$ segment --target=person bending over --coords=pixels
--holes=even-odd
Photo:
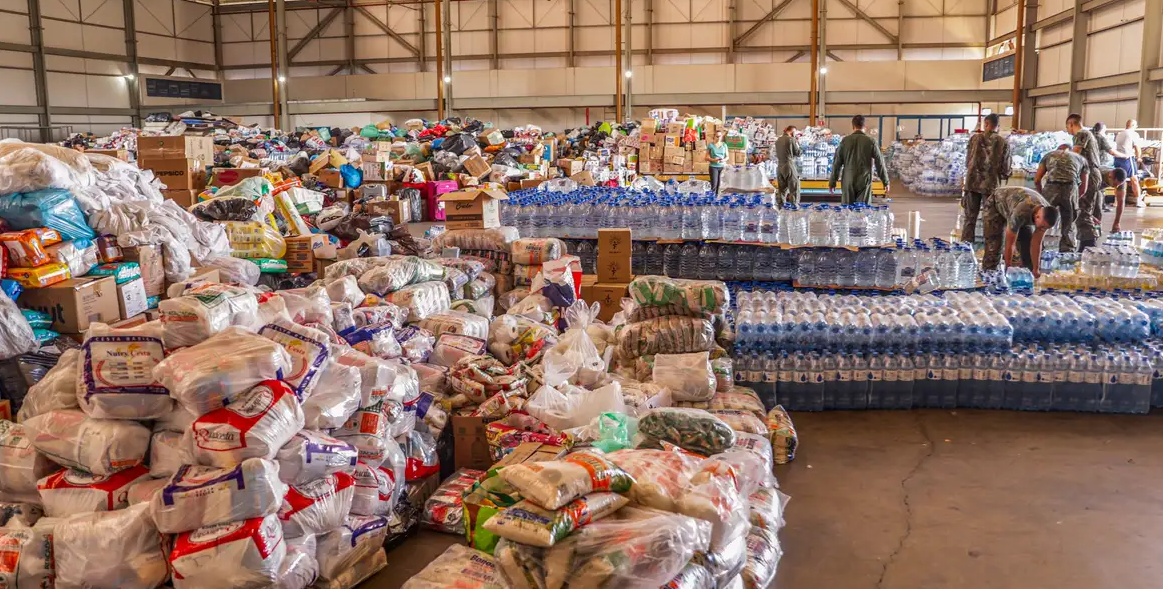
[[[1036,278],[1039,274],[1039,263],[1043,235],[1059,221],[1059,211],[1035,191],[1024,187],[1004,186],[995,189],[983,206],[984,216],[985,246],[983,268],[989,270],[996,269],[1003,258],[1008,263],[1012,261],[1015,247],[1019,250],[1022,265],[1030,269]]]

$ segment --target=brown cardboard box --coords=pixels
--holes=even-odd
[[[499,468],[518,464],[538,462],[544,462],[556,460],[565,455],[567,449],[563,447],[539,442],[524,442],[507,454],[494,464],[491,468]]]
[[[198,159],[205,162],[213,162],[214,150],[214,145],[212,137],[190,136],[164,136],[162,137],[138,137],[137,143],[139,159]]]
[[[597,279],[598,283],[615,283],[628,282],[631,278],[631,259],[632,239],[631,230],[627,228],[598,229]]]
[[[642,160],[638,165],[638,173],[645,175],[652,175],[658,173],[652,166],[650,160]]]
[[[663,174],[682,174],[682,166],[664,162],[663,165]]]
[[[683,172],[688,174],[693,173],[694,169],[693,168],[694,163],[692,157],[688,157],[684,159],[683,166]]]
[[[677,122],[670,122],[672,123],[667,123],[666,128],[667,134],[677,134],[681,135],[684,131],[684,124]]]
[[[705,140],[696,140],[695,142],[694,149],[697,151],[701,151],[705,152],[708,147],[708,142]]]
[[[663,143],[663,147],[677,147],[681,146],[681,135],[677,134],[671,134],[669,133],[664,136]]]
[[[89,154],[103,155],[129,162],[129,151],[124,149],[107,149],[105,150],[86,150],[85,153]]]
[[[693,163],[709,163],[709,155],[706,149],[697,149],[692,151]]]
[[[491,171],[491,166],[480,156],[474,156],[465,160],[464,165],[465,170],[468,174],[479,178]]]
[[[316,175],[319,181],[326,186],[333,188],[340,189],[344,188],[344,183],[342,175],[338,170],[332,169],[325,169],[319,171]]]
[[[521,189],[526,189],[535,188],[548,179],[543,178],[541,179],[536,179],[522,180],[518,183]]]
[[[687,160],[685,155],[671,155],[665,158],[664,163],[680,167],[684,166]]]
[[[286,252],[283,259],[287,262],[287,271],[292,272],[313,272],[315,268],[315,251],[325,246],[328,241],[326,236],[321,234],[314,234],[303,236],[286,238]]]
[[[263,168],[214,168],[212,178],[210,182],[210,186],[220,187],[233,185],[238,183],[244,179],[248,178],[261,176],[263,173]]]
[[[640,126],[643,133],[652,133],[656,132],[657,128],[657,120],[653,118],[642,119]]]
[[[20,305],[27,308],[48,313],[52,318],[51,330],[61,333],[83,333],[93,322],[112,323],[120,319],[115,280],[110,276],[105,277],[85,277],[70,279],[47,287],[26,289],[19,299]]]
[[[572,159],[559,159],[557,162],[557,167],[561,169],[566,176],[571,176],[580,173],[584,170],[584,160]]]
[[[156,178],[164,184],[167,189],[201,189],[205,183],[205,174],[202,168],[202,160],[190,159],[155,159],[140,157],[138,163],[140,168],[152,170]]]
[[[139,263],[143,285],[147,296],[160,296],[165,290],[165,279],[163,261],[163,253],[160,245],[145,245],[143,246],[131,246],[122,248],[124,260]]]
[[[335,259],[321,259],[317,258],[315,261],[315,267],[314,271],[318,276],[322,277],[326,268],[331,265],[339,261]]]
[[[429,182],[436,181],[436,175],[430,162],[424,162],[414,166],[415,169],[421,172],[425,180]]]
[[[177,190],[162,190],[164,199],[174,200],[180,206],[184,208],[188,208],[197,202],[197,196],[200,191],[193,189],[181,189]]]
[[[452,424],[454,440],[454,462],[457,469],[467,468],[481,470],[487,470],[493,465],[486,436],[486,423],[483,417],[461,416],[453,415]]]
[[[411,222],[411,208],[407,203],[396,200],[388,200],[386,201],[374,201],[363,204],[366,211],[374,215],[383,215],[391,217],[394,224],[399,225]]]
[[[195,268],[193,274],[185,282],[211,283],[216,283],[220,282],[220,274],[218,268],[208,267]],[[166,282],[166,291],[173,283],[168,280]],[[165,293],[162,294],[163,298],[167,298]]]
[[[503,190],[495,189],[472,189],[447,193],[440,195],[439,200],[445,204],[445,225],[447,229],[469,229],[492,228],[500,227],[499,211],[500,207],[500,201],[507,200],[508,196]]]
[[[116,285],[117,297],[120,317],[130,317],[144,313],[147,309],[146,294],[142,279],[139,277],[127,282],[123,284]]]
[[[592,287],[597,281],[597,275],[588,274],[581,277],[580,294],[582,299],[588,302],[592,300],[593,294]]]
[[[596,283],[591,287],[592,299],[586,299],[588,303],[598,302],[602,304],[598,318],[604,321],[610,321],[616,312],[621,309],[621,299],[628,295],[628,291],[629,281],[619,283],[606,283],[600,282]]]
[[[591,172],[587,171],[583,171],[583,172],[570,176],[570,179],[582,186],[596,186],[596,182]]]
[[[746,165],[747,161],[747,156],[746,151],[740,150],[730,150],[729,152],[731,163],[734,165]]]
[[[697,174],[709,174],[710,165],[709,162],[694,162],[692,165],[692,173]]]

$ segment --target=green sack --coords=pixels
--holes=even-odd
[[[283,273],[287,272],[287,263],[284,259],[264,258],[250,258],[249,260],[255,263],[259,266],[260,272],[265,273]]]
[[[361,128],[360,135],[362,137],[372,139],[376,139],[380,137],[380,132],[378,128],[374,125],[369,124]]]
[[[637,428],[636,420],[622,413],[609,412],[600,414],[598,424],[599,432],[599,439],[593,442],[593,446],[607,453],[632,447],[631,438]]]

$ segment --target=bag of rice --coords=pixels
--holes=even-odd
[[[234,467],[249,458],[273,459],[281,447],[305,426],[303,413],[292,387],[281,381],[268,379],[239,396],[228,406],[199,417],[191,426],[194,456],[199,464],[222,467]]]
[[[82,470],[97,475],[108,475],[143,463],[150,443],[150,429],[133,421],[98,419],[91,418],[78,410],[56,410],[32,418],[24,425],[35,449],[61,465]]]
[[[467,490],[487,473],[483,471],[468,469],[460,469],[442,483],[425,503],[422,523],[428,528],[447,533],[461,535],[465,534],[463,498]]]
[[[518,489],[525,498],[546,509],[557,509],[576,499],[594,492],[604,491],[622,493],[630,491],[635,480],[627,473],[605,457],[586,452],[579,452],[555,461],[519,464],[502,469],[501,477]]]
[[[173,403],[166,389],[153,377],[153,368],[165,358],[161,323],[149,322],[137,327],[117,329],[101,323],[94,323],[86,333],[76,387],[76,395],[82,411],[95,418],[149,420],[163,416],[171,411]]]
[[[329,297],[332,302],[347,302],[354,308],[360,305],[364,300],[364,292],[359,288],[357,278],[354,276],[349,275],[338,279],[327,282],[325,288]]]
[[[32,527],[44,514],[43,509],[38,505],[30,503],[0,502],[0,528],[4,528],[12,524],[12,527]]]
[[[498,570],[493,557],[485,553],[455,543],[429,564],[419,573],[403,584],[402,589],[509,589]]]
[[[626,449],[612,452],[606,456],[633,477],[635,482],[629,493],[630,499],[638,505],[673,512],[677,509],[676,502],[682,495],[689,484],[690,479],[699,468],[699,459],[683,452],[646,449]]]
[[[777,405],[767,415],[766,424],[770,433],[770,437],[774,453],[774,460],[776,464],[786,464],[794,459],[796,450],[798,446],[798,436],[791,418],[781,405]]]
[[[197,345],[232,326],[249,326],[258,313],[258,303],[254,294],[247,289],[215,283],[208,283],[188,290],[180,296],[164,300],[159,303],[166,347],[170,349]]]
[[[156,478],[167,478],[171,476],[183,465],[196,463],[191,439],[185,434],[167,431],[159,431],[152,434],[150,448],[149,475]]]
[[[782,549],[775,531],[756,527],[752,529],[747,538],[747,561],[742,573],[743,584],[746,589],[765,589],[770,586],[775,576],[778,563],[782,555]]]
[[[286,321],[280,321],[264,326],[259,330],[259,334],[281,345],[288,353],[291,360],[291,367],[283,376],[282,380],[289,384],[300,402],[309,397],[325,367],[332,357],[327,335],[321,331]]]
[[[149,469],[140,465],[106,476],[93,475],[73,469],[64,470],[39,480],[38,487],[45,514],[50,517],[62,517],[98,511],[111,511],[128,507],[128,489],[136,482],[149,478]]]
[[[260,589],[276,581],[286,552],[286,544],[278,519],[272,515],[244,520],[208,526],[180,534],[176,539],[170,558],[175,589],[196,589],[210,587]]]
[[[268,339],[238,328],[230,328],[199,344],[173,353],[154,368],[154,376],[170,391],[170,395],[190,412],[200,416],[223,407],[264,380],[278,380],[291,371],[291,357],[282,346]]]
[[[549,548],[579,528],[607,516],[627,504],[629,500],[619,494],[599,492],[581,497],[556,510],[542,509],[527,499],[503,510],[485,522],[484,528],[498,536],[529,545]]]
[[[73,516],[52,527],[52,547],[55,564],[55,585],[63,589],[70,587],[96,587],[126,589],[154,589],[164,583],[169,573],[162,537],[151,521],[147,505],[136,505],[124,509]]]
[[[350,512],[354,493],[354,477],[341,472],[302,485],[291,486],[278,513],[278,518],[282,524],[284,534],[287,538],[323,533],[342,525]]]
[[[707,411],[729,425],[731,429],[737,432],[749,433],[759,435],[768,435],[768,429],[763,419],[757,416],[751,411],[728,409],[714,409]]]
[[[735,434],[731,427],[720,419],[703,410],[683,408],[662,407],[651,411],[639,420],[639,433],[657,440],[669,442],[689,451],[707,456],[721,452],[735,444]]]
[[[319,563],[319,577],[326,580],[334,579],[354,564],[382,547],[387,533],[388,522],[384,517],[352,515],[347,518],[343,526],[321,535],[317,539],[318,545],[317,556]]]
[[[53,587],[54,576],[54,566],[51,539],[29,526],[0,527],[0,587],[15,589],[36,589]]]
[[[34,448],[30,434],[24,425],[0,419],[0,501],[41,503],[37,487],[37,481],[62,469],[60,466]]]
[[[169,484],[151,500],[150,510],[159,530],[165,533],[177,533],[195,530],[202,527],[260,517],[276,513],[281,505],[288,486],[278,479],[278,465],[262,459],[252,458],[229,470],[203,466],[184,466],[169,479]]]
[[[279,468],[279,479],[290,485],[302,485],[340,472],[350,474],[354,473],[358,459],[358,451],[351,444],[317,431],[301,430],[279,449],[276,458]]]

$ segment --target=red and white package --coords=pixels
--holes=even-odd
[[[178,535],[170,556],[174,589],[200,589],[208,587],[229,587],[233,589],[257,589],[275,582],[286,552],[286,547],[281,526],[275,515],[205,527]]]
[[[171,477],[168,484],[159,492],[154,494],[150,504],[150,511],[159,531],[170,534],[192,531],[202,527],[260,517],[277,513],[288,486],[278,480],[278,464],[261,459],[249,459],[233,469],[186,465]]]
[[[335,356],[335,361],[341,365],[355,367],[360,371],[361,381],[361,394],[360,407],[369,407],[379,404],[388,395],[395,377],[391,362],[364,353],[349,347],[346,347]]]
[[[304,415],[293,390],[283,381],[270,380],[262,382],[223,408],[209,413],[197,419],[191,426],[194,456],[200,464],[231,468],[249,458],[273,459],[280,448],[304,427]]]
[[[149,468],[139,465],[107,476],[95,475],[73,469],[67,469],[41,479],[38,483],[38,488],[45,513],[48,517],[66,517],[71,515],[102,511],[111,511],[129,506],[128,491],[133,484],[142,479],[149,478]]]
[[[349,517],[345,525],[320,536],[317,541],[318,545],[317,556],[319,564],[319,574],[321,578],[330,580],[382,547],[388,531],[388,523],[386,518],[377,516],[372,517],[354,515]]]
[[[349,418],[342,428],[335,430],[336,437],[354,446],[358,451],[360,461],[365,463],[372,467],[376,467],[383,463],[389,450],[389,443],[393,441],[388,434],[388,420],[379,406],[357,411]]]
[[[322,433],[309,430],[301,430],[277,452],[276,461],[279,465],[279,476],[282,481],[290,485],[301,485],[320,479],[337,472],[354,473],[358,459],[358,450],[351,444]]]
[[[383,515],[389,513],[394,505],[395,495],[395,482],[390,473],[360,462],[354,474],[354,494],[350,512],[354,515]]]
[[[53,586],[54,566],[51,544],[42,531],[29,527],[0,527],[0,587],[16,589],[36,589]]]
[[[289,538],[322,533],[342,525],[350,511],[355,489],[354,477],[344,473],[337,473],[303,485],[293,486],[289,489],[278,515],[283,526],[284,536]]]
[[[291,355],[291,369],[284,375],[283,380],[289,383],[300,401],[306,400],[316,385],[327,363],[331,361],[331,352],[328,335],[321,331],[285,320],[280,320],[262,327],[259,331],[260,335],[278,343]]]
[[[169,482],[167,478],[159,478],[157,479],[140,479],[129,487],[128,494],[128,504],[131,506],[152,501],[154,495],[167,486]]]

